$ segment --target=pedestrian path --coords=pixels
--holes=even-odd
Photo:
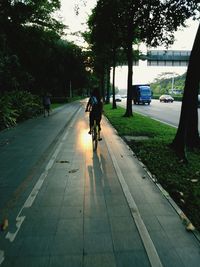
[[[200,248],[199,243],[192,233],[186,231],[177,213],[150,178],[143,167],[134,156],[132,152],[121,139],[105,118],[102,124],[102,135],[103,139],[99,144],[96,153],[92,148],[91,137],[88,133],[88,118],[83,106],[70,122],[68,126],[59,138],[56,146],[25,201],[21,205],[16,216],[16,222],[0,235],[0,267],[36,266],[49,267],[67,266],[72,267],[150,267],[199,267],[200,257]]]

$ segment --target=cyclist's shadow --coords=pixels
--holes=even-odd
[[[104,176],[105,178],[104,168],[105,160],[102,154],[98,155],[98,153],[93,153],[93,164],[88,166],[89,179],[91,194],[92,192],[100,195],[104,193],[103,191],[104,189]]]

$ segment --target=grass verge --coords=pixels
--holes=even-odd
[[[64,102],[59,102],[61,103],[57,102],[53,102],[51,105],[51,108],[54,109],[61,106],[65,105],[65,104],[73,102],[84,98],[79,96],[78,96],[76,97],[69,98]]]
[[[51,109],[54,109],[64,105],[66,103],[52,103],[51,105]]]
[[[158,181],[174,200],[177,204],[184,212],[198,230],[200,230],[200,151],[191,152],[188,150],[187,155],[189,162],[188,164],[180,163],[173,150],[171,150],[168,146],[172,141],[176,133],[176,129],[149,118],[136,113],[133,114],[133,117],[127,118],[123,116],[125,112],[124,108],[119,107],[113,110],[111,105],[105,105],[104,108],[105,115],[118,132],[121,137],[127,136],[148,137],[148,139],[142,140],[136,140],[128,141],[128,145],[147,167],[151,173],[155,176]]]

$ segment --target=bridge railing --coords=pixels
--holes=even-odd
[[[183,50],[149,50],[148,49],[146,58],[148,62],[147,64],[150,65],[177,65],[184,66],[188,64],[189,59],[191,51]]]

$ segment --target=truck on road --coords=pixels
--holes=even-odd
[[[132,99],[134,104],[145,104],[147,103],[149,105],[151,103],[152,91],[150,87],[150,85],[146,84],[136,84],[138,85],[133,85],[132,88]]]

